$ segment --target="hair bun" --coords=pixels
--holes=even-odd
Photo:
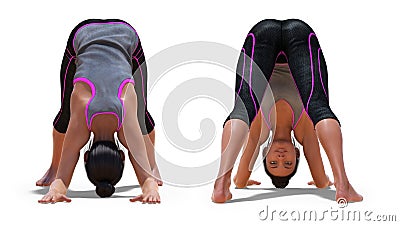
[[[284,177],[274,177],[272,180],[273,185],[277,188],[282,189],[286,187],[289,183],[290,178]]]
[[[115,187],[111,184],[107,182],[101,181],[96,187],[96,191],[97,195],[101,197],[101,198],[110,197],[115,191]]]

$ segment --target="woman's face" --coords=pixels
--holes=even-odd
[[[296,152],[293,143],[289,141],[274,140],[271,144],[269,151],[266,156],[266,165],[268,170],[272,175],[282,177],[290,175],[294,171],[296,162]]]

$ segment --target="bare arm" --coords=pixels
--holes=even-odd
[[[137,177],[142,189],[143,194],[131,199],[131,201],[138,201],[156,203],[160,202],[160,198],[158,192],[158,186],[156,181],[152,173],[149,161],[146,150],[145,142],[142,135],[137,117],[137,97],[134,89],[130,83],[126,87],[126,92],[123,99],[125,106],[126,113],[125,120],[123,123],[123,135],[121,141],[123,145],[127,147],[133,158],[132,161],[136,164],[133,164]]]
[[[314,181],[308,184],[315,184],[316,187],[320,188],[324,188],[330,185],[330,181],[325,172],[320,152],[319,144],[317,136],[315,132],[314,127],[312,123],[307,114],[303,114],[301,118],[295,131],[295,135],[298,140],[302,142],[304,154],[308,164],[313,180]]]
[[[263,122],[261,111],[259,111],[255,119],[250,128],[249,136],[239,164],[237,173],[234,178],[234,182],[237,188],[243,188],[249,185],[260,184],[260,182],[249,180],[257,156],[260,149],[260,145],[265,142],[270,132],[269,130]]]
[[[79,152],[88,141],[90,136],[90,132],[86,125],[86,119],[84,113],[86,104],[88,100],[85,98],[79,97],[74,90],[71,97],[71,116],[70,121],[65,137],[62,149],[60,164],[58,168],[56,178],[50,186],[49,192],[38,202],[44,203],[66,201],[70,201],[66,196],[67,189],[71,181],[74,170],[77,162],[79,158]]]

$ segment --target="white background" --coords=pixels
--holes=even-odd
[[[338,207],[332,199],[335,191],[323,190],[309,190],[306,183],[311,177],[303,156],[298,174],[291,180],[287,190],[279,192],[268,190],[237,190],[232,186],[234,199],[253,197],[253,201],[245,201],[218,205],[211,202],[212,183],[199,187],[185,188],[166,185],[160,188],[162,205],[145,205],[129,202],[127,198],[141,193],[132,169],[128,162],[123,178],[119,184],[115,198],[101,199],[96,197],[83,169],[83,162],[79,161],[70,187],[73,200],[70,204],[41,205],[37,203],[44,191],[34,185],[50,165],[52,147],[51,132],[53,119],[59,108],[59,73],[62,56],[69,33],[76,24],[87,18],[119,18],[128,22],[138,31],[147,58],[172,45],[192,41],[209,41],[222,43],[240,50],[247,33],[254,24],[265,18],[285,19],[298,18],[307,22],[317,34],[328,65],[331,106],[341,121],[344,140],[345,165],[350,180],[358,192],[364,196],[364,202],[352,204],[348,207],[355,210],[368,210],[383,214],[396,214],[400,221],[398,186],[400,146],[398,133],[399,123],[399,55],[398,8],[393,1],[375,1],[371,3],[363,1],[232,1],[144,1],[42,1],[2,1],[0,9],[1,22],[0,47],[1,149],[0,224],[60,225],[88,224],[101,225],[147,224],[152,225],[201,225],[215,223],[227,225],[246,224],[250,225],[267,224],[272,222],[258,220],[258,213],[267,206],[279,210],[312,210],[323,211]],[[214,120],[217,130],[215,148],[219,146],[221,127],[226,115],[216,112]],[[272,184],[260,167],[254,173],[254,178],[263,181],[259,188],[271,188]],[[184,130],[188,137],[198,133],[198,124],[193,124],[186,114],[179,123],[194,125]],[[162,108],[159,98],[149,95],[149,109],[156,116]],[[170,146],[162,141],[164,136],[161,130],[157,135],[157,150]],[[287,224],[311,224],[308,222],[286,222],[275,219],[272,223]],[[324,155],[325,168],[332,179],[329,165]],[[233,87],[234,80],[233,75],[225,81]],[[159,118],[155,117],[157,125],[162,126]],[[331,225],[338,222],[325,221]],[[171,82],[170,87],[178,85]],[[212,152],[219,153],[219,148]]]

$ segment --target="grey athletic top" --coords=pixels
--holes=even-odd
[[[107,23],[94,23],[88,24],[80,28],[75,34],[73,45],[76,55],[76,73],[74,77],[74,84],[77,82],[84,82],[88,84],[92,91],[92,97],[87,104],[85,112],[88,127],[90,130],[93,117],[100,114],[111,114],[116,116],[118,120],[118,126],[121,127],[124,116],[124,109],[122,100],[120,99],[122,90],[125,84],[129,82],[134,83],[132,76],[132,65],[131,56],[139,41],[135,30],[128,24],[121,22],[109,22]]]
[[[268,101],[272,98],[266,98],[267,92],[264,95],[261,108],[264,115],[265,120],[269,128],[272,128],[270,121],[270,116],[272,109],[276,102],[282,99],[286,101],[291,108],[293,113],[292,118],[292,128],[295,128],[304,110],[303,104],[300,97],[297,87],[292,77],[288,64],[284,63],[285,64],[276,64],[274,68],[269,82],[270,86],[274,99],[274,101]]]

